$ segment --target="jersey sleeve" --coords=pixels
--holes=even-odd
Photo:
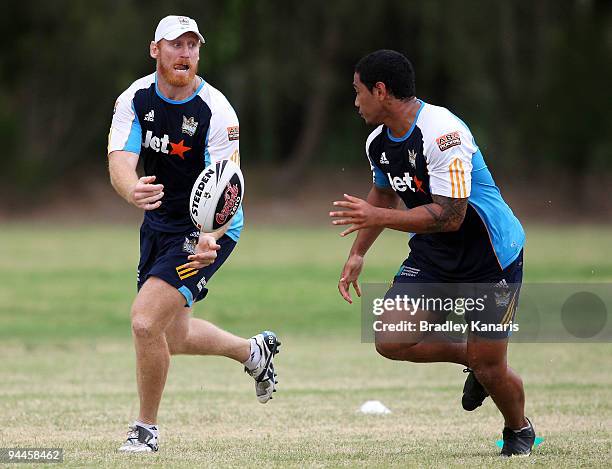
[[[142,135],[141,126],[133,105],[133,94],[128,90],[121,95],[116,101],[110,130],[108,138],[108,146],[107,153],[109,154],[114,151],[126,151],[140,154]]]
[[[426,155],[429,175],[429,181],[431,194],[439,195],[454,198],[469,198],[471,190],[472,155],[478,150],[471,133],[465,127],[459,125],[438,133],[434,140],[429,142],[429,151]]]
[[[227,104],[215,110],[212,116],[206,144],[205,155],[205,160],[207,164],[213,164],[219,161],[229,159],[240,165],[239,142],[239,124],[237,116],[231,105]]]
[[[366,141],[365,149],[367,158],[372,172],[373,183],[376,187],[383,188],[390,188],[391,186],[387,178],[383,172],[373,163],[371,154],[370,153],[370,147],[374,139],[380,134],[382,130],[382,126],[380,126],[372,132],[369,136]]]

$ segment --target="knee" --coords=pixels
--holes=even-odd
[[[153,324],[145,319],[137,318],[133,318],[131,327],[133,336],[138,339],[150,339],[156,336],[156,329]]]
[[[160,335],[162,331],[156,323],[151,318],[146,315],[141,313],[137,310],[133,310],[132,313],[131,327],[133,336],[137,339],[150,339]]]

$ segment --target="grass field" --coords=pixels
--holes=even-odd
[[[333,229],[248,229],[236,252],[212,282],[209,298],[197,306],[195,313],[239,334],[250,335],[266,327],[275,330],[284,342],[278,361],[280,388],[275,399],[264,407],[256,402],[251,381],[236,364],[220,358],[178,357],[173,360],[160,415],[163,447],[157,455],[126,457],[115,452],[137,410],[128,310],[133,296],[137,255],[137,227],[52,227],[36,225],[8,225],[0,233],[0,447],[65,447],[65,467],[144,467],[259,466],[288,467],[523,466],[526,460],[501,461],[496,456],[502,421],[490,400],[475,413],[464,413],[459,404],[464,376],[458,366],[443,364],[421,365],[387,361],[377,355],[371,344],[360,344],[360,307],[346,305],[336,293],[336,280],[351,241],[338,238]],[[560,467],[611,465],[612,458],[612,344],[513,344],[510,363],[524,376],[528,401],[527,410],[544,441],[528,463]],[[528,227],[525,281],[612,281],[612,228],[594,227]],[[391,278],[406,253],[406,235],[388,232],[374,248],[367,262],[363,281],[386,282]],[[384,416],[363,416],[355,411],[367,399],[381,399],[394,413]]]

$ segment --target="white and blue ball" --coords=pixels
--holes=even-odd
[[[192,189],[189,204],[190,215],[193,222],[201,231],[209,233],[220,229],[232,220],[238,211],[243,200],[244,194],[244,181],[242,173],[238,165],[230,160],[223,160],[205,168],[197,178]]]

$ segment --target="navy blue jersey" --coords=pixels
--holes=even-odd
[[[196,178],[205,167],[220,160],[231,159],[239,164],[239,126],[236,114],[223,94],[203,80],[194,94],[186,99],[179,101],[172,100],[162,95],[157,85],[156,73],[135,81],[117,100],[109,136],[108,154],[118,150],[132,152],[143,158],[145,175],[156,175],[155,183],[164,184],[164,195],[161,206],[155,210],[145,212],[144,223],[157,232],[180,233],[194,227],[189,215],[189,197]],[[242,206],[226,234],[237,242],[243,225]]]
[[[367,139],[366,151],[373,173],[374,185],[383,188],[392,188],[409,209],[432,202],[432,194],[455,198],[468,198],[468,206],[464,220],[458,231],[413,235],[410,240],[410,257],[413,264],[434,273],[442,280],[476,281],[493,276],[510,265],[518,256],[524,244],[524,232],[520,223],[502,197],[467,126],[447,109],[419,101],[420,107],[412,126],[405,135],[399,138],[393,137],[388,128],[382,125],[376,128]]]

